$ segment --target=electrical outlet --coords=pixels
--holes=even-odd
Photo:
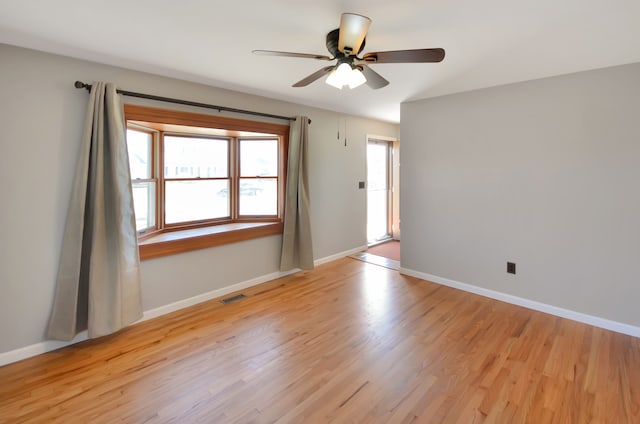
[[[507,262],[507,273],[514,274],[516,274],[516,264],[512,262]]]

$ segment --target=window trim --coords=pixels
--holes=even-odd
[[[164,211],[162,207],[162,197],[159,191],[156,197],[156,229],[139,234],[138,238],[140,258],[142,260],[169,255],[282,233],[283,227],[288,151],[289,125],[276,124],[188,112],[155,108],[137,105],[124,104],[125,122],[135,128],[139,123],[145,128],[154,130],[153,150],[158,153],[153,156],[153,166],[160,169],[158,161],[162,153],[162,144],[159,139],[160,132],[171,133],[173,125],[192,127],[195,135],[201,131],[203,135],[226,138],[231,137],[241,139],[246,137],[246,132],[277,135],[279,140],[278,215],[267,217],[238,216],[231,220],[186,223],[178,226],[174,224],[167,225],[163,228],[158,228],[160,216]],[[158,191],[163,184],[157,181]],[[229,160],[237,159],[232,153]],[[233,147],[240,143],[229,143]],[[239,175],[235,184],[239,186]],[[233,190],[240,189],[234,186]],[[231,207],[235,207],[233,201]]]

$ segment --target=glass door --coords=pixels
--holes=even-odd
[[[390,225],[390,220],[391,174],[390,169],[391,159],[391,143],[386,141],[372,140],[368,140],[367,147],[367,237],[369,245],[391,238]]]

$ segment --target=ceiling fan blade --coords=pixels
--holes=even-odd
[[[339,31],[338,48],[339,51],[348,55],[354,55],[359,53],[371,23],[371,19],[365,16],[349,13],[342,13]]]
[[[292,85],[292,87],[303,87],[308,85],[317,80],[331,71],[336,67],[334,66],[329,66],[321,69]]]
[[[252,53],[260,55],[277,56],[289,57],[302,58],[307,58],[320,60],[324,60],[329,61],[334,59],[325,55],[309,54],[303,53],[285,52],[281,51],[261,50],[253,50]]]
[[[433,48],[429,49],[401,50],[396,51],[376,52],[366,53],[363,57],[363,61],[370,64],[375,63],[426,63],[441,62],[445,56],[445,51],[441,48]]]
[[[387,80],[379,74],[369,67],[365,65],[359,65],[359,68],[362,68],[362,72],[366,79],[366,84],[373,89],[377,89],[382,88],[388,85],[389,81]]]

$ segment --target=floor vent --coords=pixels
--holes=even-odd
[[[222,303],[224,304],[228,304],[245,298],[247,297],[243,294],[237,294],[239,295],[232,296],[221,300]]]

